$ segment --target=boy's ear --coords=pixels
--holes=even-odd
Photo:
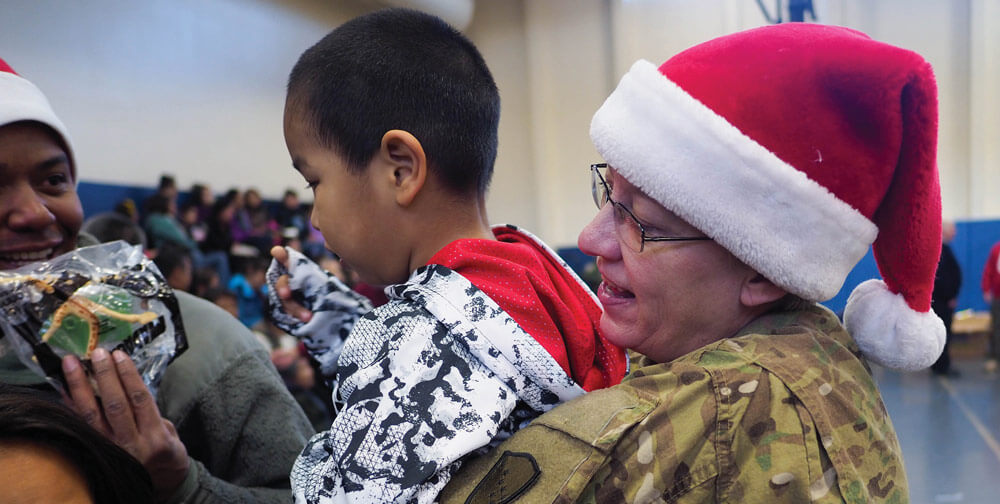
[[[405,130],[390,130],[383,135],[380,148],[380,155],[388,171],[384,174],[390,177],[397,204],[405,207],[410,205],[425,185],[428,169],[426,155],[418,139]]]
[[[779,300],[787,294],[786,291],[758,273],[752,272],[743,283],[740,295],[740,303],[747,307],[758,307]]]

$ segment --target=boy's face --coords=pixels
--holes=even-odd
[[[52,132],[40,124],[29,122],[19,122],[0,127],[0,270],[14,269],[28,263],[49,259],[75,248],[77,235],[83,220],[82,207],[76,191],[69,159],[61,144]]]
[[[311,218],[312,225],[322,233],[326,247],[335,253],[347,264],[358,271],[364,281],[378,286],[404,281],[409,273],[405,265],[400,269],[393,253],[400,249],[398,244],[394,248],[392,231],[394,220],[389,209],[392,197],[375,189],[375,181],[371,169],[359,174],[349,172],[348,163],[333,151],[317,141],[306,118],[291,107],[286,107],[284,126],[286,144],[295,167],[312,189],[314,197]]]

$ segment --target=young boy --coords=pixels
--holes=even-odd
[[[314,191],[313,225],[322,232],[327,246],[368,283],[388,286],[389,303],[371,311],[369,303],[292,250],[277,248],[269,277],[274,318],[283,328],[303,339],[327,379],[339,386],[335,399],[343,404],[331,428],[311,439],[291,472],[296,502],[432,502],[466,455],[500,441],[529,420],[566,399],[619,382],[628,367],[624,353],[597,333],[600,306],[581,280],[542,242],[513,226],[489,228],[484,201],[496,154],[499,99],[497,88],[480,54],[465,37],[435,17],[408,10],[390,9],[363,16],[341,26],[303,54],[290,74],[284,121],[286,142],[295,166]],[[282,307],[293,296],[303,307]]]

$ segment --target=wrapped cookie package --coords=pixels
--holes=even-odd
[[[69,354],[77,355],[89,370],[91,352],[99,347],[111,351],[122,348],[133,359],[144,381],[154,393],[167,364],[188,347],[176,297],[154,264],[143,255],[141,247],[118,241],[78,249],[50,260],[31,264],[15,270],[0,271],[0,336],[26,366],[43,375],[56,387],[65,388],[60,359]]]

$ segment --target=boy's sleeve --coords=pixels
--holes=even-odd
[[[379,319],[365,317],[357,326],[341,357],[340,395],[345,401],[330,430],[317,435],[310,442],[292,470],[293,488],[297,502],[310,504],[342,502],[434,502],[438,494],[458,468],[462,457],[489,444],[501,430],[510,431],[518,415],[512,414],[517,403],[516,393],[457,342],[446,326],[426,313],[404,303],[391,303],[379,310]]]
[[[268,299],[271,318],[278,327],[301,340],[311,355],[319,364],[320,373],[329,384],[335,380],[338,359],[344,342],[359,318],[373,309],[369,300],[348,287],[336,277],[294,249],[286,248],[289,256],[287,269],[274,259],[266,272]],[[312,317],[307,324],[288,314],[277,295],[276,282],[281,275],[289,275],[289,285],[296,300],[312,313]]]

